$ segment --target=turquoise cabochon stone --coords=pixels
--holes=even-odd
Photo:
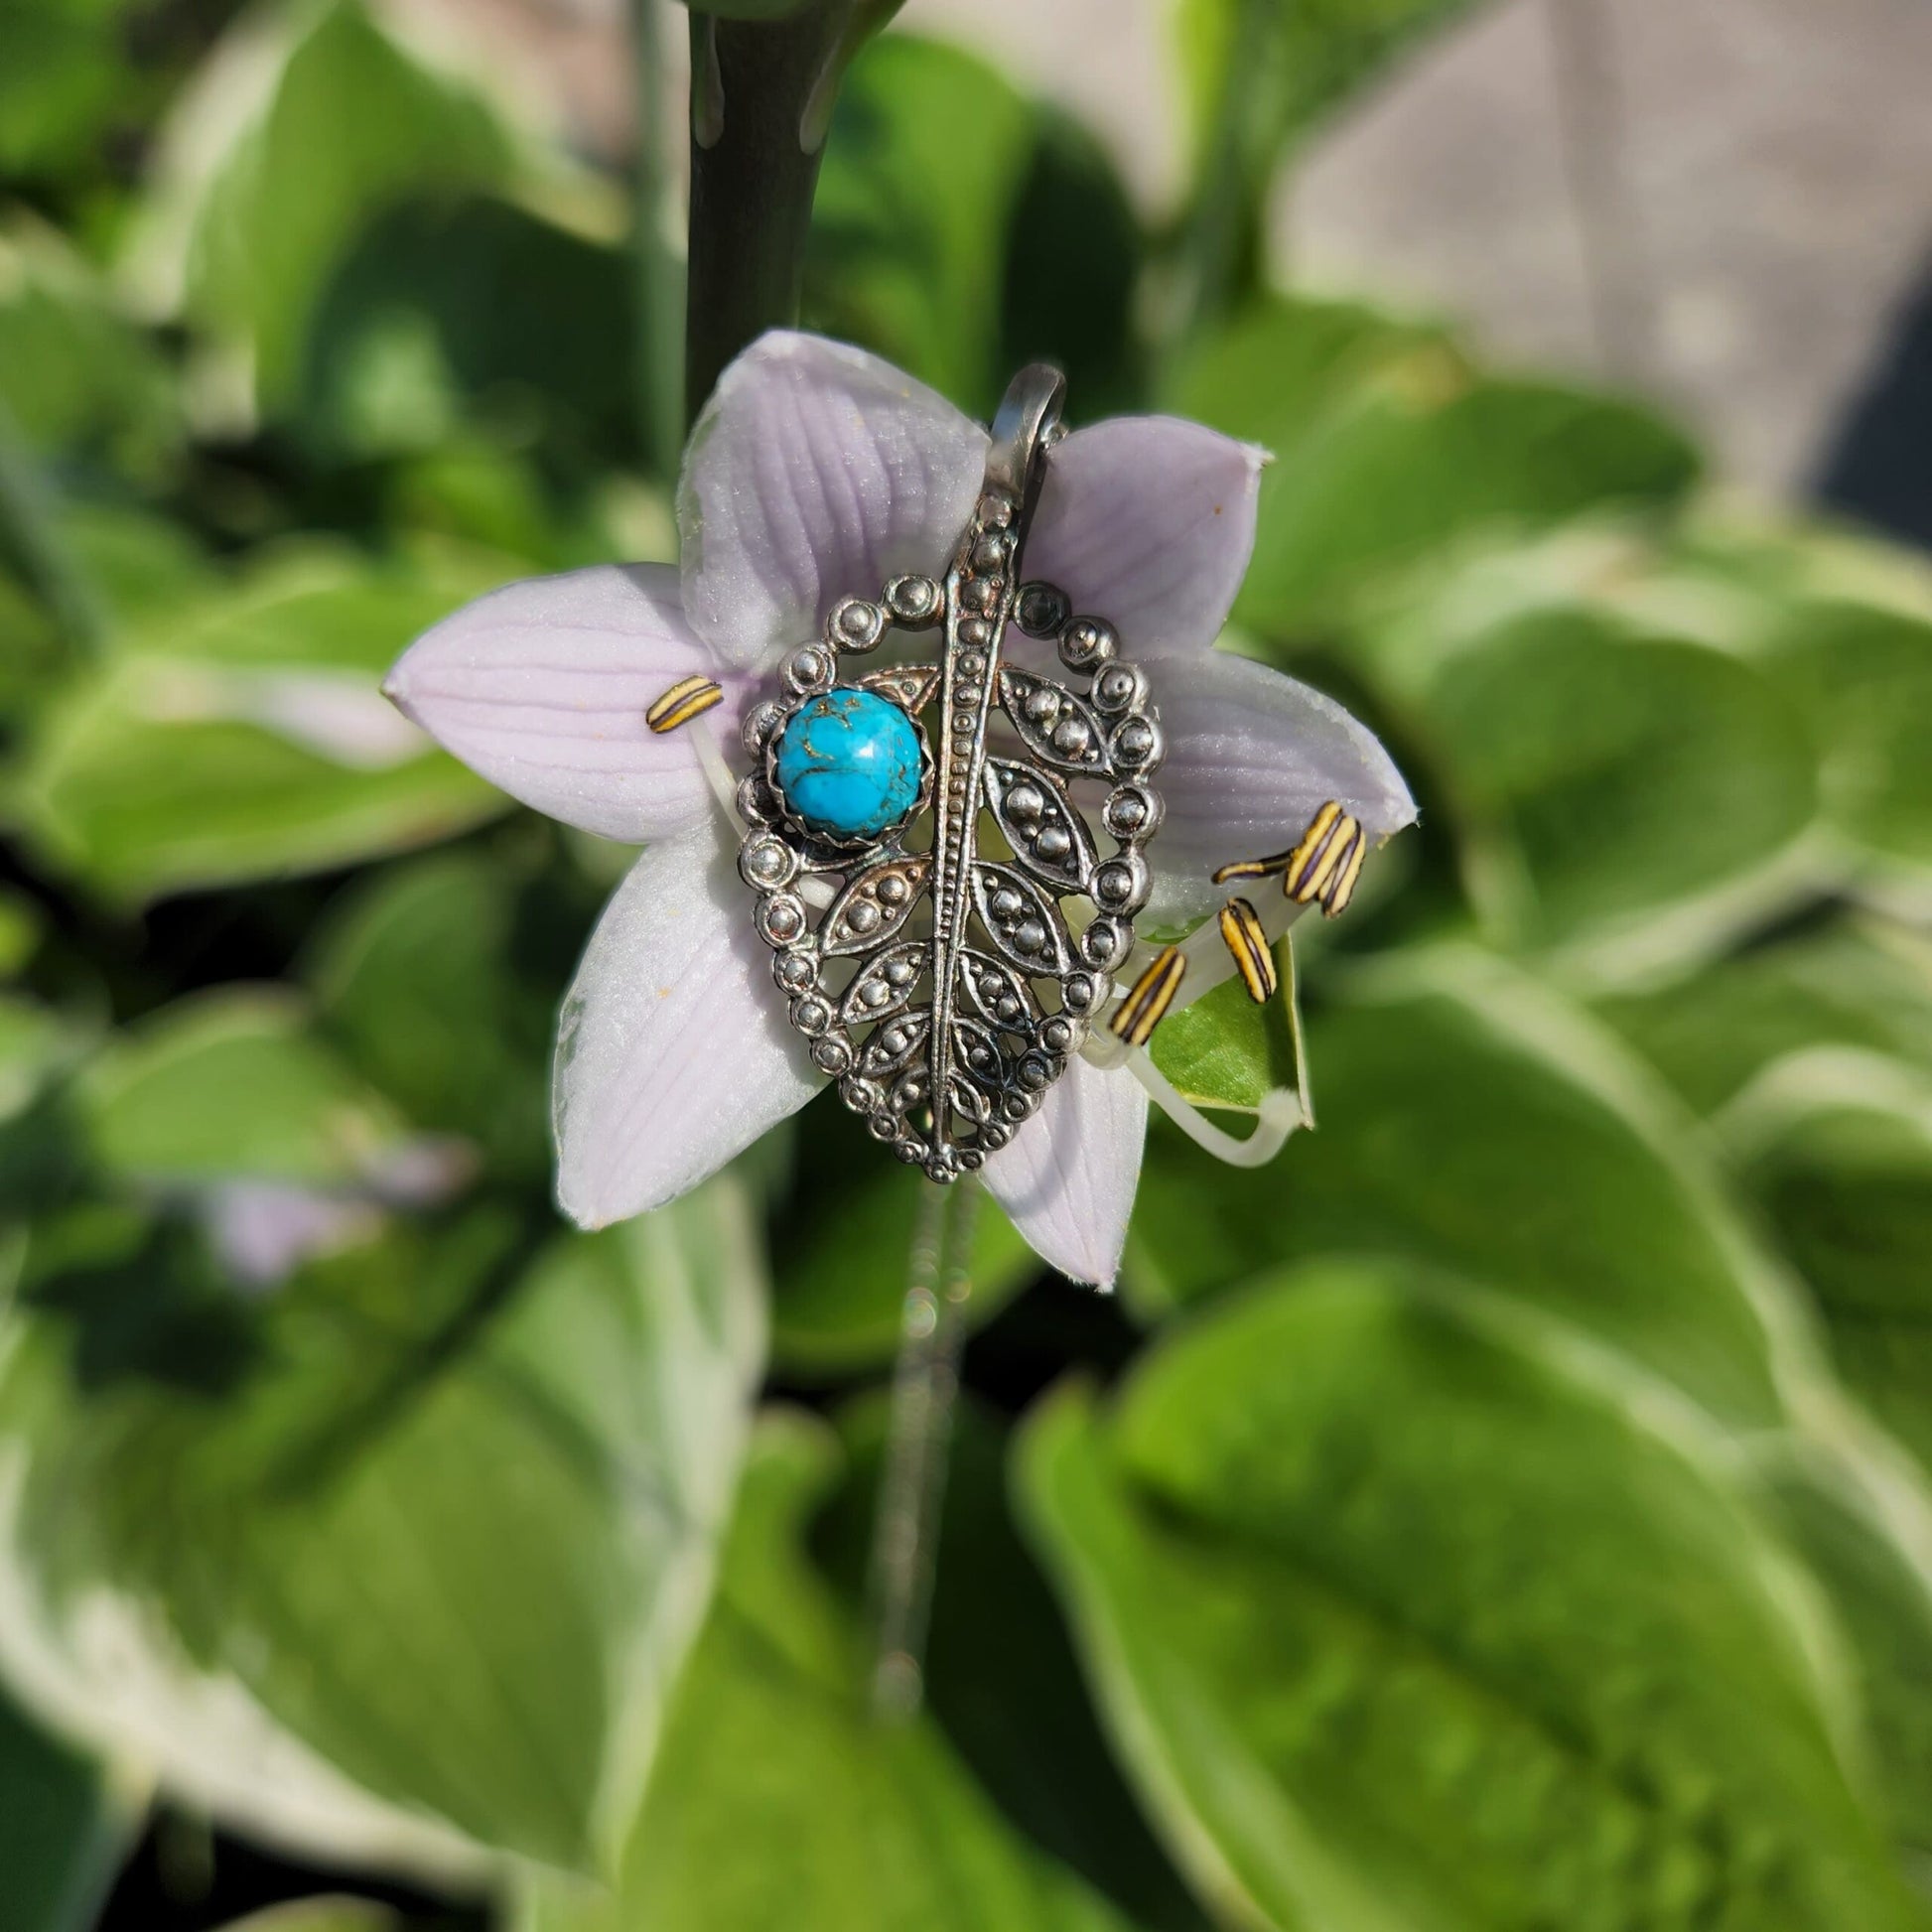
[[[810,699],[790,718],[776,744],[775,778],[792,812],[812,828],[839,838],[869,837],[883,832],[904,816],[917,800],[921,776],[921,745],[912,723],[897,705],[869,691],[839,690]]]

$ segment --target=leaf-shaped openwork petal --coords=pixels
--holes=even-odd
[[[954,1060],[960,1074],[986,1093],[997,1094],[1002,1091],[1005,1059],[995,1035],[978,1021],[956,1017],[951,1024]],[[982,1116],[976,1112],[972,1117],[976,1119]]]
[[[985,766],[985,786],[990,810],[1022,866],[1050,887],[1067,894],[1086,891],[1096,860],[1092,838],[1081,815],[1074,810],[1058,784],[1031,765],[1015,760],[989,758]]]
[[[972,880],[974,901],[982,921],[1004,958],[1026,975],[1062,977],[1074,970],[1075,964],[1065,924],[1056,903],[1017,867],[982,861],[974,866]]]
[[[895,936],[904,925],[918,901],[930,869],[929,857],[922,855],[887,860],[855,874],[827,912],[819,933],[820,950],[829,956],[867,952]]]
[[[842,1020],[849,1025],[884,1020],[906,1009],[928,960],[929,946],[924,940],[907,940],[880,952],[857,974],[843,995],[840,1011]]]
[[[1051,768],[1073,775],[1112,779],[1114,773],[1107,750],[1108,728],[1090,704],[1059,684],[1003,664],[999,676],[999,703],[1031,753]]]
[[[952,1110],[977,1125],[982,1125],[995,1116],[994,1092],[993,1083],[980,1084],[963,1072],[955,1072],[947,1082],[948,1103]]]
[[[1026,978],[986,953],[970,949],[963,954],[960,972],[960,985],[972,1007],[996,1031],[1012,1034],[1031,1041],[1042,1012]]]
[[[928,1009],[921,1008],[889,1021],[868,1039],[860,1053],[860,1068],[868,1077],[879,1077],[906,1067],[922,1050],[930,1033],[931,1016]]]

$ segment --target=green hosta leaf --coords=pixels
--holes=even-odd
[[[1766,1478],[1767,1499],[1792,1542],[1827,1591],[1852,1646],[1851,1677],[1878,1762],[1871,1792],[1897,1841],[1916,1863],[1932,1852],[1932,1580],[1914,1570],[1902,1548],[1823,1470],[1796,1465],[1771,1469]]]
[[[1932,1082],[1901,1080],[1886,1061],[1825,1060],[1805,1070],[1813,1076],[1768,1099],[1760,1117],[1738,1122],[1742,1174],[1821,1306],[1839,1372],[1887,1427],[1932,1470],[1932,1287],[1925,1260],[1932,1251],[1932,1134],[1926,1129]]]
[[[1797,606],[1772,643],[1768,663],[1815,726],[1825,751],[1825,801],[1830,820],[1843,835],[1873,856],[1927,870],[1932,862],[1932,619],[1851,603],[1810,603]]]
[[[92,1926],[122,1851],[124,1824],[92,1765],[45,1734],[5,1697],[0,1695],[0,1873],[4,1875],[7,1932],[84,1932]]]
[[[102,139],[114,110],[129,89],[129,68],[123,40],[122,0],[35,0],[33,5],[10,6],[0,13],[0,169],[24,174],[69,167],[86,158]]]
[[[115,313],[105,292],[56,234],[17,222],[0,232],[0,403],[29,449],[46,458],[100,457],[143,477],[152,474],[179,436],[180,425],[164,362],[131,323]]]
[[[1205,1932],[1206,1919],[1150,1831],[1106,1742],[1058,1605],[1013,1515],[1009,1427],[967,1394],[953,1416],[936,1549],[936,1577],[923,1671],[925,1707],[999,1809],[1040,1847],[1078,1871],[1152,1932]],[[864,1601],[890,1416],[889,1392],[876,1389],[845,1404],[836,1417],[849,1463],[832,1500],[814,1526],[810,1546],[851,1603]]]
[[[1753,949],[1658,990],[1603,999],[1595,1009],[1664,1074],[1693,1108],[1708,1115],[1736,1098],[1755,1077],[1800,1054],[1846,1048],[1892,1056],[1932,1077],[1932,950],[1916,935],[1875,922],[1836,924]]]
[[[4,1547],[43,1644],[87,1687],[90,1644],[112,1605],[147,1627],[148,1675],[229,1686],[174,1712],[174,1732],[139,1740],[228,1815],[262,1815],[304,1841],[331,1828],[284,1790],[247,1791],[254,1764],[224,1758],[210,1728],[244,1697],[373,1812],[378,1799],[551,1863],[596,1866],[633,1811],[665,1699],[702,1612],[760,1361],[763,1288],[745,1201],[722,1181],[669,1209],[599,1236],[529,1240],[487,1215],[431,1236],[396,1227],[377,1245],[311,1268],[247,1312],[253,1332],[218,1404],[181,1382],[163,1358],[128,1350],[110,1374],[71,1378],[91,1325],[114,1314],[61,1295],[62,1277],[31,1278],[0,1394],[0,1434],[26,1480],[9,1508]],[[126,1660],[101,1674],[90,1718],[110,1742],[142,1704],[125,1693]]]
[[[575,234],[527,209],[487,196],[442,196],[391,207],[361,235],[319,299],[308,339],[299,404],[309,436],[330,448],[368,458],[427,448],[452,440],[467,418],[504,417],[519,441],[527,441],[533,416],[559,456],[581,463],[621,461],[630,455],[629,345],[621,323],[630,302],[629,271],[621,251]]]
[[[1203,168],[1225,149],[1239,157],[1239,176],[1250,194],[1259,196],[1278,156],[1320,117],[1366,83],[1389,58],[1413,39],[1464,12],[1469,0],[1180,0],[1178,28],[1199,163]],[[1227,124],[1231,106],[1239,111],[1238,125]]]
[[[1342,1250],[1388,1253],[1462,1272],[1510,1301],[1566,1319],[1632,1355],[1728,1423],[1760,1428],[1778,1419],[1758,1265],[1691,1146],[1612,1042],[1551,994],[1470,960],[1429,968],[1385,998],[1332,1008],[1311,1023],[1309,1042],[1320,1123],[1268,1169],[1227,1170],[1167,1133],[1153,1137],[1131,1235],[1126,1276],[1130,1293],[1155,1306],[1197,1298],[1290,1258]]]
[[[327,0],[327,4],[287,7],[271,25],[237,29],[184,102],[170,136],[160,195],[134,250],[146,279],[191,320],[248,350],[259,398],[271,403],[286,395],[295,380],[315,302],[356,233],[385,204],[411,192],[502,186],[518,174],[516,142],[495,110],[466,83],[433,71],[376,24],[359,0]]]
[[[1167,406],[1269,448],[1277,459],[1262,478],[1256,556],[1236,605],[1236,619],[1265,633],[1288,637],[1328,626],[1394,574],[1425,562],[1446,545],[1491,532],[1540,529],[1600,503],[1675,501],[1696,476],[1696,457],[1677,432],[1636,406],[1557,386],[1477,377],[1439,333],[1406,328],[1353,308],[1271,303],[1188,355],[1168,387]]]
[[[1158,1350],[1110,1409],[1070,1389],[1035,1421],[1022,1462],[1025,1495],[1098,1692],[1142,1791],[1201,1888],[1233,1922],[1407,1932],[1469,1928],[1908,1928],[1924,1922],[1839,1751],[1847,1721],[1815,1659],[1816,1608],[1789,1563],[1721,1480],[1719,1445],[1662,1420],[1643,1381],[1533,1342],[1471,1299],[1403,1267],[1331,1262],[1281,1278]]]
[[[404,1142],[403,1122],[316,1037],[304,1002],[280,989],[267,987],[192,995],[119,1035],[87,1071],[80,1101],[97,1155],[110,1169],[145,1181],[184,1184],[252,1175],[331,1186],[371,1183]]]
[[[222,580],[194,537],[182,525],[123,505],[71,502],[63,507],[58,518],[59,535],[99,602],[107,622],[123,636],[150,632],[220,594]]]
[[[49,1075],[70,1055],[75,1044],[72,1031],[55,1012],[25,994],[0,992],[0,1123],[15,1118],[39,1092]]]
[[[808,322],[836,337],[862,342],[981,415],[990,412],[1011,371],[991,364],[1003,298],[1008,218],[1023,184],[1035,135],[1031,109],[998,72],[963,53],[905,36],[873,43],[854,63],[839,96],[813,208],[805,303]]]
[[[431,856],[372,878],[332,905],[329,920],[311,944],[307,971],[325,1021],[363,1073],[421,1125],[471,1137],[520,1173],[548,1170],[547,1090],[556,999],[583,934],[544,905],[519,922],[516,885],[497,856],[465,852]],[[531,929],[545,931],[560,924],[564,953],[539,991],[519,971]]]
[[[897,1347],[903,1313],[909,1251],[924,1176],[885,1158],[843,1110],[827,1110],[832,1118],[815,1117],[799,1153],[798,1206],[776,1265],[772,1346],[774,1360],[787,1374],[806,1380],[836,1378],[889,1363]],[[989,1195],[977,1203],[968,1321],[975,1326],[990,1318],[1039,1272],[1041,1265]]]
[[[804,1517],[833,1474],[832,1443],[801,1417],[767,1422],[746,1473],[718,1602],[677,1692],[645,1802],[631,1835],[615,1896],[542,1886],[526,1920],[531,1932],[767,1931],[887,1932],[915,1925],[925,1932],[1118,1932],[1125,1922],[1068,1873],[1024,1843],[977,1790],[929,1723],[881,1724],[866,1710],[863,1645],[798,1548]]]
[[[474,825],[503,809],[502,797],[434,748],[379,697],[380,674],[418,632],[505,572],[498,564],[415,570],[370,568],[324,556],[269,566],[248,586],[128,641],[93,673],[72,682],[40,720],[18,774],[9,809],[51,863],[116,901],[140,901],[174,891],[312,870],[419,845]]]
[[[1491,935],[1503,944],[1543,946],[1626,937],[1672,908],[1736,887],[1785,860],[1817,811],[1817,757],[1802,713],[1774,683],[1746,662],[1689,641],[1638,632],[1600,614],[1575,608],[1523,618],[1395,674],[1410,724],[1439,769],[1464,843],[1464,872]]]

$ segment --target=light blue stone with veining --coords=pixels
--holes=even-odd
[[[913,724],[897,705],[870,691],[837,690],[811,699],[793,715],[778,739],[775,756],[775,779],[793,813],[815,830],[842,839],[876,836],[897,822],[916,803],[921,779],[921,746]]]

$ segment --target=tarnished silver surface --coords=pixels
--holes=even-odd
[[[739,862],[792,1026],[809,1041],[812,1058],[881,1142],[942,1183],[976,1167],[1018,1132],[1081,1046],[1135,941],[1133,921],[1150,891],[1144,848],[1160,826],[1162,802],[1150,782],[1165,750],[1146,672],[1120,661],[1116,633],[1104,616],[1075,613],[1057,587],[1024,580],[1026,538],[1059,429],[1064,377],[1041,364],[1017,375],[998,414],[982,491],[942,577],[900,576],[874,598],[846,597],[829,615],[822,638],[793,651],[782,668],[784,694],[753,709],[744,730],[754,768],[737,798],[747,824]],[[840,844],[790,814],[776,776],[776,741],[799,706],[841,684],[873,691],[902,708],[921,732],[923,780],[912,812],[877,838]],[[939,661],[841,675],[895,630],[940,630]],[[1056,642],[1061,676],[1045,662],[1009,662],[1005,647],[1013,629]]]

